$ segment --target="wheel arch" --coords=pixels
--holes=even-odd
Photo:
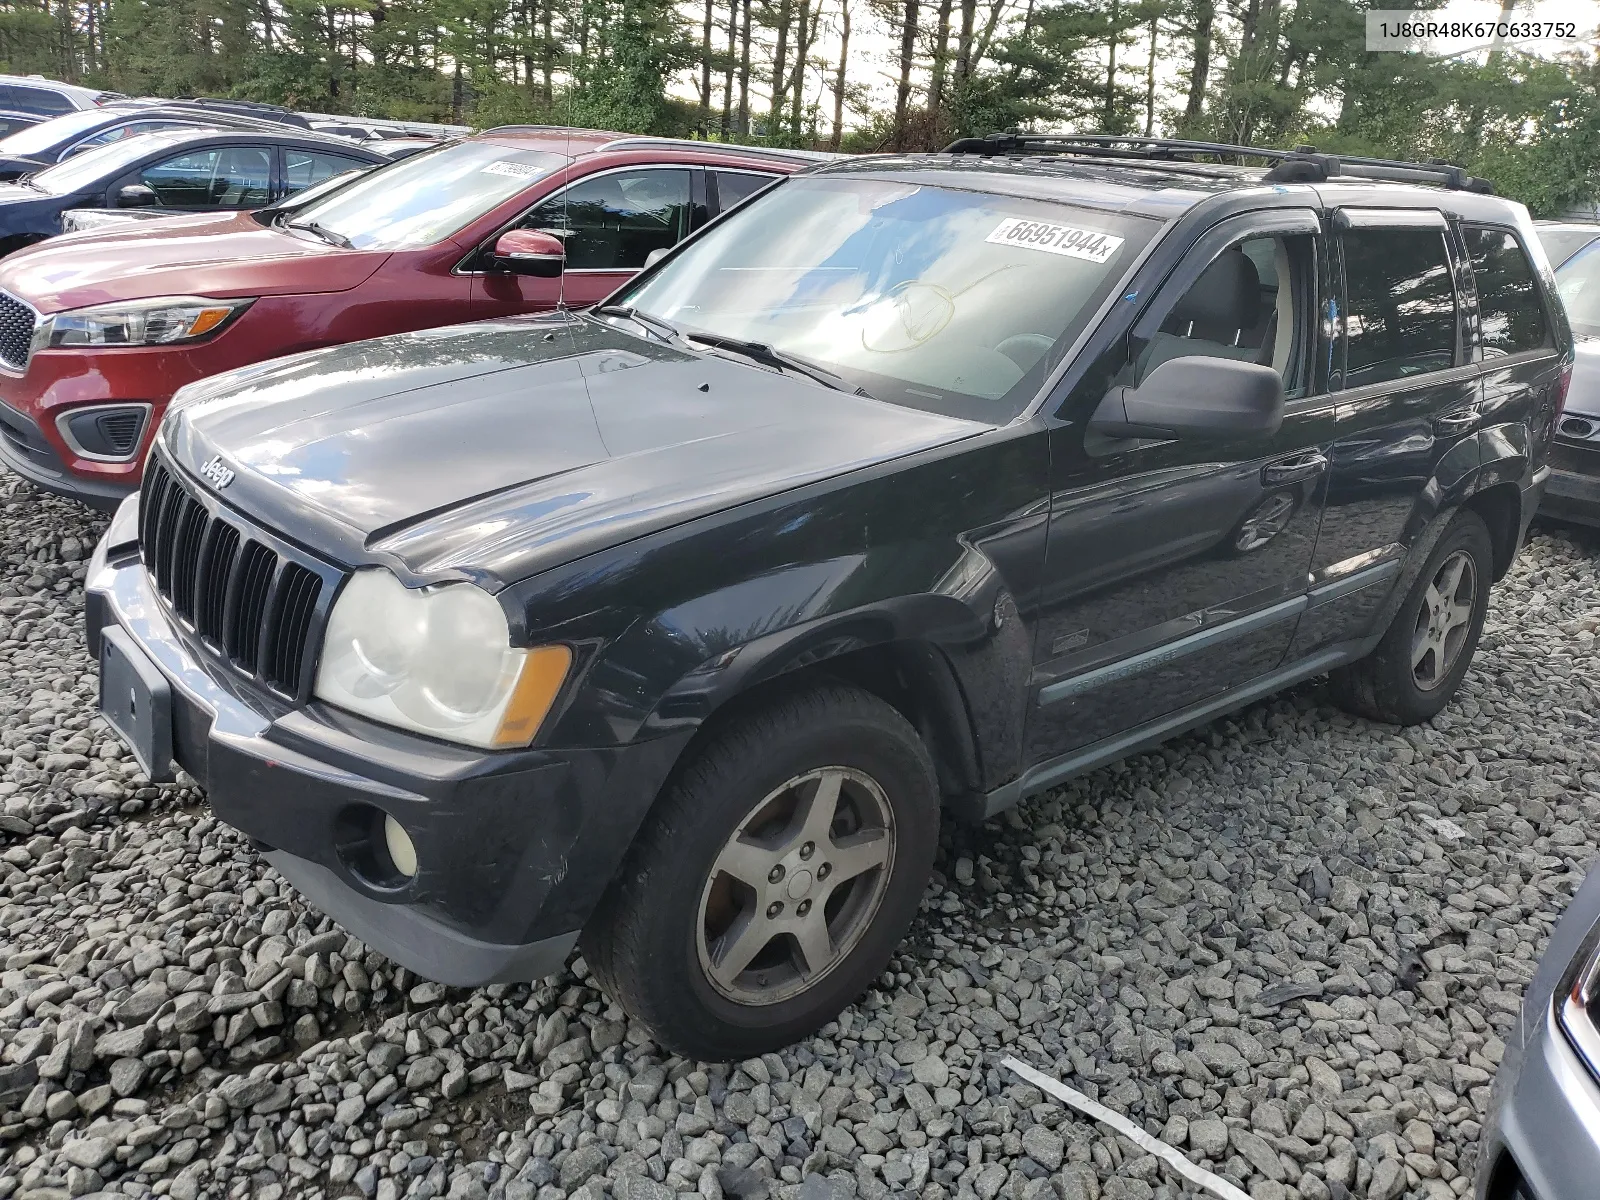
[[[829,681],[848,683],[878,697],[895,709],[917,730],[934,762],[944,800],[983,789],[983,751],[960,675],[945,650],[928,633],[924,619],[909,619],[904,604],[899,612],[857,612],[824,619],[737,646],[684,676],[663,695],[645,726],[661,727],[691,722],[695,729],[677,759],[673,774],[751,702]],[[909,597],[920,618],[951,603],[946,597]],[[958,614],[942,613],[971,621],[971,612],[962,605]]]

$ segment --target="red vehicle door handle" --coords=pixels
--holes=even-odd
[[[1263,468],[1261,474],[1263,483],[1271,488],[1292,484],[1318,475],[1328,466],[1328,460],[1322,453],[1314,451],[1270,464]]]

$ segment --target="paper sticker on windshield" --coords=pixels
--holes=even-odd
[[[1020,218],[1009,218],[1002,222],[985,240],[990,243],[1015,246],[1083,259],[1103,265],[1123,244],[1123,238],[1101,232]]]
[[[483,173],[493,174],[518,178],[533,176],[540,173],[540,168],[536,165],[516,162],[509,160],[498,160],[488,164],[482,168]]]

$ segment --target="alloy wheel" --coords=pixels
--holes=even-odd
[[[1430,691],[1439,686],[1451,673],[1471,629],[1478,584],[1476,566],[1472,555],[1465,550],[1457,550],[1443,561],[1426,591],[1418,613],[1411,646],[1411,660],[1414,682],[1421,691]]]
[[[847,957],[870,926],[883,901],[892,871],[896,840],[891,806],[881,787],[868,774],[853,768],[832,765],[791,778],[761,799],[739,825],[716,858],[701,896],[696,932],[699,962],[706,981],[721,995],[744,1006],[779,1004],[811,987]]]

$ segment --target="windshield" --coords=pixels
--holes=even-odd
[[[427,246],[446,238],[566,163],[565,157],[487,142],[460,142],[419,154],[375,171],[320,201],[300,208],[292,219],[295,224],[313,223],[348,240],[353,248],[391,250]]]
[[[1592,241],[1555,271],[1559,292],[1566,308],[1570,324],[1575,334],[1585,337],[1600,337],[1600,242]]]
[[[879,400],[1000,424],[1020,413],[1157,227],[1154,222],[1044,202],[886,180],[823,176],[791,179],[729,217],[630,293],[624,302],[695,331],[759,342],[831,370]]]
[[[1594,228],[1574,230],[1557,230],[1538,228],[1536,233],[1550,263],[1554,266],[1559,266],[1577,251],[1600,235],[1600,228]]]
[[[62,143],[107,123],[108,114],[103,111],[91,109],[60,116],[0,139],[0,154],[28,156],[47,151]]]
[[[110,143],[84,151],[59,164],[40,171],[31,177],[31,181],[42,189],[57,195],[67,195],[93,187],[103,186],[108,180],[161,148],[164,135],[157,133]],[[195,131],[183,131],[176,138],[166,135],[167,141],[187,139]]]

